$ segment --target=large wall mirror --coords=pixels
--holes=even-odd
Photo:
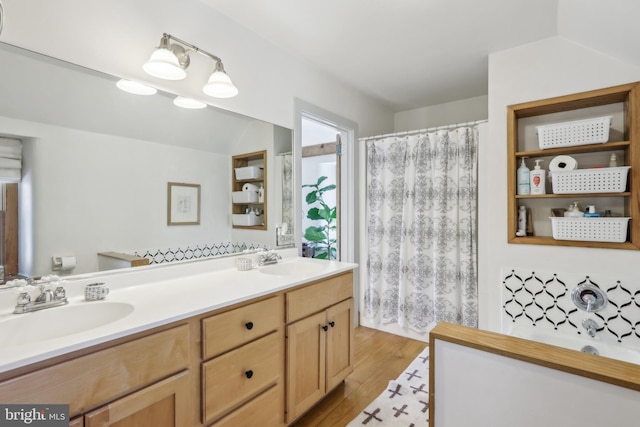
[[[120,90],[115,85],[118,78],[0,43],[0,137],[20,139],[23,148],[22,177],[19,187],[19,272],[27,276],[39,276],[53,273],[55,257],[74,257],[77,265],[65,274],[91,273],[98,270],[98,253],[111,251],[156,257],[158,262],[205,257],[230,253],[245,247],[268,247],[294,239],[276,239],[276,229],[287,217],[293,183],[282,176],[292,149],[292,132],[288,129],[209,106],[200,110],[181,109],[173,104],[174,95],[160,92],[152,96],[133,95]],[[266,230],[242,230],[231,227],[231,156],[267,149],[269,225]],[[169,182],[200,185],[200,223],[196,225],[167,225],[167,186]]]

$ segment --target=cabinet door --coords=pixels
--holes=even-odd
[[[69,426],[72,427],[84,427],[84,420],[83,416],[79,416],[70,420]]]
[[[85,415],[85,427],[101,427],[106,426],[129,427],[149,426],[160,427],[181,427],[189,425],[188,392],[189,394],[188,372],[185,371],[97,409]]]
[[[326,319],[326,312],[320,312],[287,326],[287,358],[288,362],[287,391],[287,422],[289,423],[303,413],[324,396],[326,390],[325,371],[326,331],[322,328],[327,326]]]
[[[342,381],[353,371],[354,352],[353,339],[353,312],[354,308],[353,299],[351,298],[327,309],[327,324],[330,326],[327,332],[326,355],[326,388],[329,392]]]

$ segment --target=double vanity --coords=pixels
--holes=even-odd
[[[235,270],[233,257],[153,268],[134,269],[101,277],[112,288],[107,298],[101,301],[85,301],[81,290],[97,277],[80,278],[66,283],[68,305],[25,314],[11,314],[10,297],[15,300],[16,293],[6,290],[0,297],[0,402],[28,404],[68,404],[72,426],[146,425],[161,426],[282,426],[292,423],[342,381],[353,369],[353,271],[355,264],[299,258],[292,249],[279,263],[244,271]]]

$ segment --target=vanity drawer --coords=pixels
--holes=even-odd
[[[239,426],[248,427],[280,426],[284,425],[284,399],[283,386],[279,384],[271,388],[211,426],[214,427],[235,427]]]
[[[138,389],[187,368],[189,364],[189,326],[183,325],[147,336],[52,366],[0,383],[0,403],[69,404],[69,415],[73,416],[134,390]]]
[[[287,323],[290,323],[325,309],[330,306],[353,296],[353,272],[348,272],[290,292],[286,293],[287,311]]]
[[[274,297],[207,318],[202,321],[203,339],[203,359],[207,359],[242,345],[279,328],[283,325],[284,302],[282,294]]]
[[[207,423],[221,416],[246,402],[253,397],[272,386],[283,382],[284,372],[284,331],[280,330],[202,364],[202,384],[203,414],[204,422]]]

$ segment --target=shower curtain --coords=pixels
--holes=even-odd
[[[368,282],[365,286],[362,313],[375,324],[396,324],[420,333],[427,332],[439,322],[444,321],[478,327],[476,242],[477,234],[477,151],[478,129],[475,125],[446,130],[422,131],[417,134],[392,135],[366,141],[367,157],[366,181],[368,258],[367,263]]]
[[[279,207],[280,221],[280,227],[277,236],[277,246],[286,245],[293,243],[294,232],[293,187],[293,157],[291,152],[280,154],[276,156],[276,171],[278,171],[276,175],[276,200],[280,200],[281,204]]]

